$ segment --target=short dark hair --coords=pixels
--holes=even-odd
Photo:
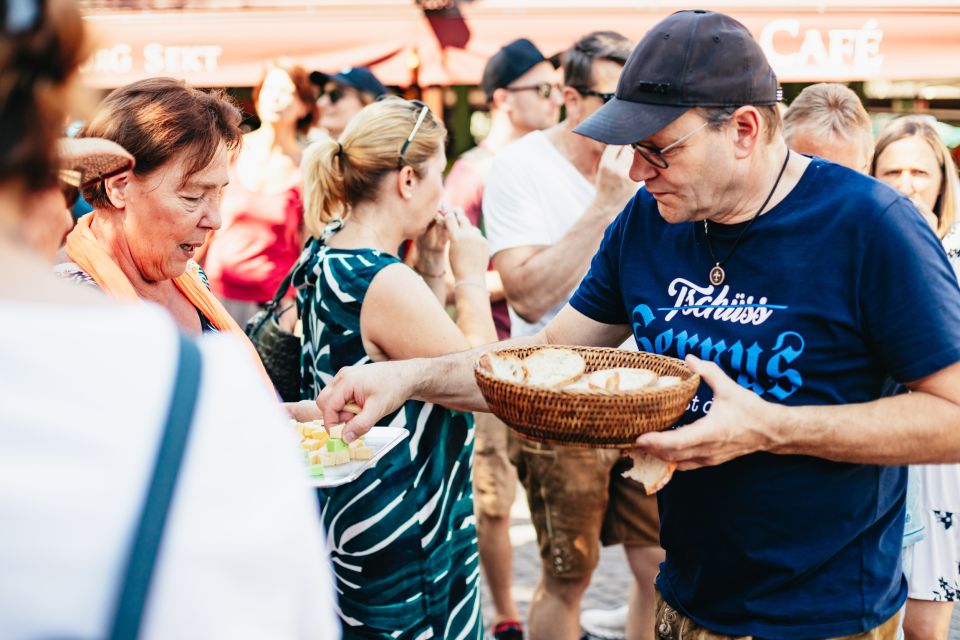
[[[29,192],[41,191],[56,184],[56,171],[59,165],[56,155],[56,140],[61,134],[63,123],[71,104],[69,93],[70,81],[87,55],[84,26],[80,13],[72,1],[64,0],[48,0],[37,4],[40,12],[34,24],[23,30],[17,30],[5,24],[0,32],[0,160],[0,183],[20,183]]]
[[[772,142],[780,131],[782,126],[782,119],[779,105],[752,105],[760,114],[763,124],[766,142]],[[733,113],[740,107],[695,107],[698,114],[710,123],[709,128],[719,128],[726,124],[732,117]]]
[[[590,89],[594,89],[593,63],[598,60],[609,60],[624,66],[634,45],[631,41],[621,34],[611,31],[597,31],[588,34],[580,39],[562,55],[561,61],[564,77],[564,82],[566,86]]]
[[[288,59],[279,58],[270,61],[252,92],[252,98],[255,109],[259,98],[260,91],[270,69],[275,68],[283,72],[289,77],[295,88],[295,92],[299,100],[307,106],[307,113],[297,121],[297,131],[305,134],[319,121],[319,109],[317,105],[318,94],[317,87],[310,78],[310,74],[301,66]]]
[[[223,91],[203,92],[173,78],[158,77],[138,81],[114,90],[104,99],[93,118],[81,133],[81,137],[100,137],[118,143],[133,155],[136,161],[135,174],[139,176],[148,175],[178,155],[185,154],[190,159],[184,179],[200,171],[209,165],[222,142],[231,151],[239,147],[242,135],[239,125],[243,116],[235,103]],[[103,183],[84,189],[84,196],[93,207],[110,206]]]

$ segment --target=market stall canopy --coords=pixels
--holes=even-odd
[[[350,2],[183,0],[172,9],[156,10],[157,3],[145,2],[152,10],[105,10],[110,2],[87,2],[87,18],[98,47],[85,69],[87,81],[93,86],[112,87],[155,74],[181,77],[199,86],[250,86],[258,80],[265,60],[283,55],[296,59],[310,69],[333,71],[345,66],[369,65],[385,84],[404,86],[477,84],[487,58],[505,43],[519,37],[530,37],[547,55],[561,51],[589,31],[614,29],[636,40],[666,15],[688,5],[677,2],[648,2],[638,0],[459,0],[445,11],[424,11],[415,0],[356,0]],[[960,4],[945,0],[898,1],[787,1],[773,5],[746,0],[700,1],[697,5],[731,14],[746,24],[764,48],[781,81],[940,79],[960,79]]]

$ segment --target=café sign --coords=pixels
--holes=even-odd
[[[799,19],[783,18],[771,21],[765,26],[759,36],[759,42],[774,69],[780,77],[823,79],[856,77],[863,78],[880,77],[885,59],[880,49],[885,34],[879,27],[879,20],[874,18],[868,19],[858,28],[803,28]]]

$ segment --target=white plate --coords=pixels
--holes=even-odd
[[[386,427],[374,426],[364,437],[365,444],[373,449],[374,453],[371,459],[363,461],[352,461],[346,464],[324,467],[325,476],[321,477],[308,476],[309,486],[321,488],[336,487],[350,482],[358,478],[363,472],[372,467],[390,450],[405,439],[410,432],[404,428],[398,427]]]

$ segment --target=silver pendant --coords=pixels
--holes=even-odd
[[[709,272],[709,280],[713,286],[717,286],[721,285],[725,279],[725,272],[718,262]]]

